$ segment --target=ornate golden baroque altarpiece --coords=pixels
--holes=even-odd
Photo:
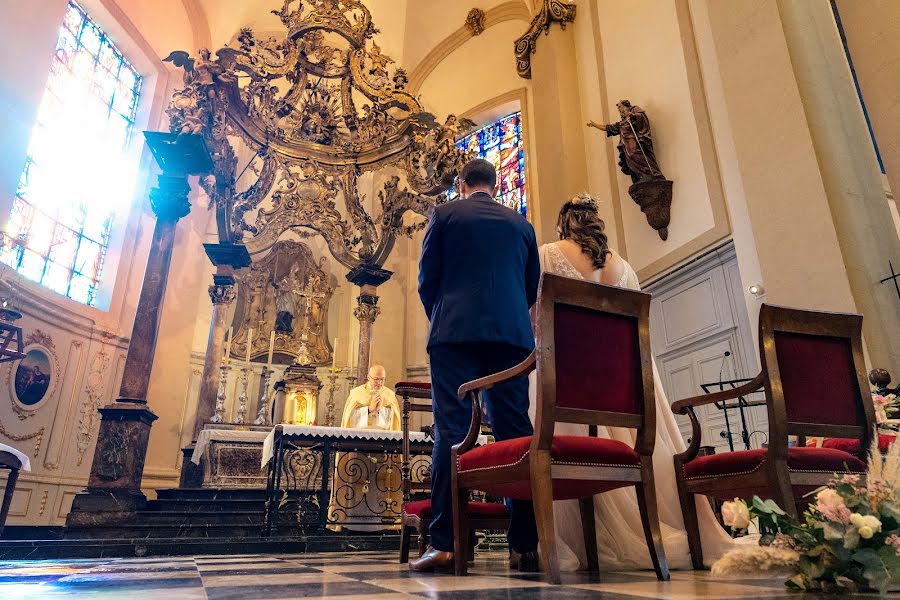
[[[383,267],[397,238],[424,229],[430,209],[442,200],[467,156],[453,144],[464,124],[451,114],[442,125],[406,89],[408,76],[376,43],[371,13],[360,0],[284,0],[274,12],[286,28],[285,36],[262,38],[249,29],[241,30],[234,43],[214,53],[202,48],[196,58],[177,50],[166,59],[184,70],[184,87],[174,93],[168,112],[171,131],[180,136],[201,135],[213,156],[214,172],[201,182],[216,210],[220,244],[244,244],[257,263],[286,249],[280,239],[321,237],[334,259],[348,269],[347,279],[360,287],[356,317],[361,321],[357,377],[363,377],[368,365],[373,323],[379,314],[377,287],[392,275]],[[319,331],[309,332],[306,348],[310,364],[326,364],[331,350]],[[299,357],[301,348],[279,332],[275,349]],[[237,354],[245,352],[246,338],[241,327],[234,341]],[[330,290],[318,301],[311,300],[311,307],[325,313]],[[267,338],[251,344],[251,357],[263,353]],[[265,314],[264,319],[278,319],[278,315]],[[245,305],[255,311],[252,300]]]

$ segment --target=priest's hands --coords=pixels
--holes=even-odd
[[[371,413],[379,411],[382,405],[382,400],[380,394],[374,394],[370,397],[370,401],[368,407],[369,412]]]

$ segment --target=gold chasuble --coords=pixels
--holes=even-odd
[[[399,457],[387,454],[378,455],[374,453],[354,453],[336,453],[332,494],[329,510],[329,521],[339,524],[331,527],[338,530],[342,527],[359,531],[374,531],[398,526],[384,524],[385,519],[393,520],[400,516],[402,493],[400,463]],[[341,428],[401,431],[400,405],[394,392],[384,386],[374,392],[368,383],[351,390],[344,409],[341,424]],[[370,412],[370,405],[376,396],[380,396],[380,407]]]

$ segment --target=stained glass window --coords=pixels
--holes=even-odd
[[[46,87],[39,107],[26,158],[0,252],[0,259],[27,277],[54,291],[88,305],[94,304],[116,210],[130,202],[138,161],[126,152],[132,134],[142,78],[98,25],[75,2],[70,2],[59,35]]]
[[[488,125],[464,137],[457,142],[457,147],[471,152],[478,157],[492,162],[497,170],[500,187],[496,200],[506,206],[515,210],[526,217],[527,207],[525,185],[525,159],[521,123],[521,113],[517,112]]]

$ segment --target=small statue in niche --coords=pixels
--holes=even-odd
[[[276,308],[275,331],[281,333],[293,333],[293,324],[297,310],[297,296],[296,291],[300,284],[299,277],[299,271],[300,265],[296,262],[292,267],[288,275],[281,280],[273,282],[273,286],[275,289],[275,302]]]
[[[618,123],[601,125],[589,120],[587,126],[603,131],[607,137],[618,136],[619,165],[623,173],[632,179],[632,184],[629,188],[629,194],[645,214],[649,223],[658,233],[662,240],[667,240],[668,234],[673,182],[665,178],[656,158],[652,142],[650,122],[644,110],[631,104],[629,100],[622,100],[617,105],[621,119]]]

